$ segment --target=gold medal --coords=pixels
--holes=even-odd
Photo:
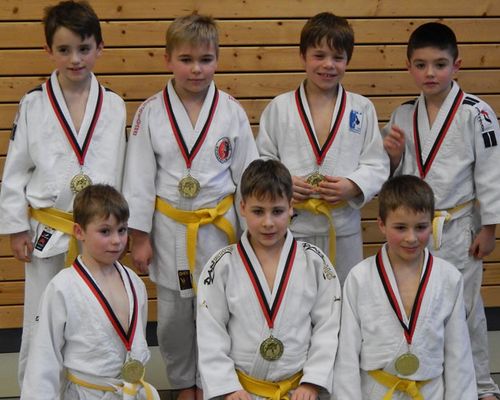
[[[73,193],[78,193],[84,189],[92,184],[92,182],[89,176],[85,174],[81,173],[76,175],[71,179],[70,183],[70,187]]]
[[[200,185],[198,181],[190,175],[189,174],[183,178],[179,181],[178,188],[179,191],[182,196],[186,198],[193,198],[197,196],[200,190]]]
[[[282,342],[278,339],[272,336],[266,339],[261,343],[260,348],[260,353],[263,358],[267,361],[274,361],[280,359],[283,354],[284,346]]]
[[[418,370],[419,366],[419,360],[417,356],[412,353],[408,352],[396,358],[395,364],[395,368],[398,373],[405,376],[414,374]]]
[[[325,179],[325,177],[317,171],[307,177],[307,183],[313,186],[319,186],[320,182],[324,181]]]
[[[137,383],[144,377],[145,369],[144,365],[140,361],[133,359],[129,359],[123,364],[121,371],[121,376],[123,380],[127,382],[132,384]]]

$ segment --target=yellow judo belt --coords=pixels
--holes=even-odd
[[[118,392],[121,388],[122,394],[134,397],[140,389],[141,385],[144,388],[147,400],[154,400],[155,398],[153,392],[152,386],[141,378],[138,383],[133,383],[124,382],[117,387],[110,385],[101,385],[92,383],[85,380],[77,377],[69,372],[67,374],[67,379],[71,382],[78,385],[86,388],[100,391],[111,392]]]
[[[429,382],[428,380],[424,381],[416,381],[400,378],[385,371],[381,370],[372,370],[367,373],[379,383],[383,385],[389,389],[382,399],[383,400],[391,400],[395,391],[404,392],[414,400],[425,400],[419,390],[421,387]]]
[[[56,208],[46,208],[38,209],[30,208],[30,216],[37,221],[58,231],[60,231],[70,236],[68,252],[66,256],[65,265],[68,266],[73,263],[78,254],[78,243],[73,234],[73,230],[74,222],[72,213],[63,211]]]
[[[305,210],[315,214],[322,214],[328,219],[329,225],[329,258],[335,266],[336,244],[336,233],[334,224],[331,212],[334,209],[338,209],[343,207],[347,205],[347,201],[343,201],[333,205],[321,199],[312,198],[305,201],[297,203],[293,205],[294,208],[299,209]]]
[[[452,219],[453,215],[468,206],[473,204],[474,200],[471,200],[464,203],[458,205],[452,208],[444,210],[435,210],[434,217],[432,222],[433,234],[433,244],[435,250],[439,249],[441,245],[441,239],[443,227],[444,224]]]
[[[280,381],[274,382],[257,379],[246,374],[239,370],[236,370],[240,383],[246,391],[254,395],[272,400],[289,400],[288,394],[290,390],[297,388],[303,375],[302,370],[287,379]]]
[[[233,206],[233,195],[229,195],[222,200],[215,208],[200,209],[191,211],[176,209],[159,197],[156,197],[155,209],[174,220],[187,226],[187,233],[186,238],[188,263],[192,279],[193,278],[196,258],[197,234],[200,226],[208,224],[213,224],[227,235],[229,243],[236,243],[236,235],[233,226],[223,215]],[[193,283],[193,288],[196,287],[194,280]]]

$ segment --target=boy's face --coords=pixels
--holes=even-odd
[[[72,31],[64,27],[59,27],[54,34],[51,48],[44,46],[59,73],[58,76],[59,82],[63,88],[72,85],[86,83],[93,69],[97,59],[102,54],[103,43],[97,44],[93,35],[82,40],[80,36]]]
[[[308,47],[305,54],[301,55],[304,67],[307,77],[307,87],[310,89],[318,89],[322,92],[336,91],[339,83],[344,76],[348,62],[347,55],[345,51],[340,52],[329,47],[325,39],[323,39],[320,44],[314,47]]]
[[[241,214],[246,220],[251,243],[254,250],[259,249],[271,250],[283,245],[290,219],[293,214],[293,209],[290,202],[284,197],[277,197],[274,201],[267,197],[262,199],[258,199],[252,195],[241,201],[240,206]]]
[[[454,60],[448,50],[442,50],[438,48],[430,47],[424,47],[415,50],[407,64],[408,69],[415,82],[416,86],[422,91],[425,97],[440,99],[444,100],[451,88],[451,83],[455,75],[458,71],[461,63],[461,59]]]
[[[416,212],[404,207],[398,207],[397,209],[388,212],[385,222],[378,218],[378,224],[380,229],[386,238],[388,248],[388,252],[391,263],[396,264],[410,265],[420,261],[432,231],[432,224],[431,217],[429,212]]]
[[[165,54],[165,58],[168,70],[173,73],[175,81],[174,80],[175,90],[181,99],[192,98],[201,95],[205,95],[212,80],[217,67],[217,55],[215,46],[213,44],[205,45],[193,45],[186,43],[175,47],[170,54]]]
[[[79,224],[75,224],[74,230],[76,238],[82,242],[82,255],[86,264],[96,267],[105,267],[111,265],[120,258],[127,244],[127,224],[124,222],[118,223],[115,216],[111,215],[107,218],[97,217],[87,224],[86,229],[82,228]]]

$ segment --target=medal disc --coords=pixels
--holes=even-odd
[[[129,359],[123,364],[121,371],[121,376],[123,380],[129,383],[136,383],[140,381],[144,376],[145,369],[143,364],[139,361],[134,359]]]
[[[263,358],[267,361],[274,361],[280,359],[283,353],[284,349],[283,343],[278,339],[271,336],[266,339],[261,343],[260,348],[260,353]]]
[[[402,355],[397,358],[395,364],[395,368],[398,373],[402,375],[412,375],[418,370],[419,366],[419,360],[417,356],[409,352]]]
[[[200,185],[198,181],[190,175],[187,175],[179,181],[178,188],[179,191],[182,196],[186,198],[193,198],[197,196],[200,190]]]
[[[319,172],[315,172],[310,175],[306,178],[307,183],[313,186],[319,186],[319,183],[326,179],[325,178],[322,174],[319,173]]]
[[[71,179],[70,183],[70,187],[73,193],[78,193],[84,189],[92,184],[92,182],[89,176],[85,174],[81,173],[76,175]]]

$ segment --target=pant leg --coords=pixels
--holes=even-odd
[[[18,380],[21,388],[23,380],[29,351],[29,344],[42,295],[50,280],[64,267],[65,253],[47,258],[39,258],[32,256],[31,262],[25,264],[25,286],[24,305],[23,326],[20,353],[19,355]]]
[[[179,292],[157,285],[158,309],[158,323],[157,334],[160,351],[166,366],[166,370],[169,384],[172,389],[181,389],[194,386],[197,382],[197,361],[195,312],[196,298],[181,298]]]
[[[486,318],[480,291],[482,282],[482,261],[469,256],[468,251],[474,236],[475,229],[472,216],[466,216],[445,224],[443,231],[443,240],[441,248],[437,250],[430,248],[434,254],[454,264],[462,272],[464,283],[464,300],[466,308],[466,315],[470,338],[478,391],[478,396],[483,396],[487,394],[496,394],[500,399],[500,390],[490,375],[489,362],[489,353]]]

